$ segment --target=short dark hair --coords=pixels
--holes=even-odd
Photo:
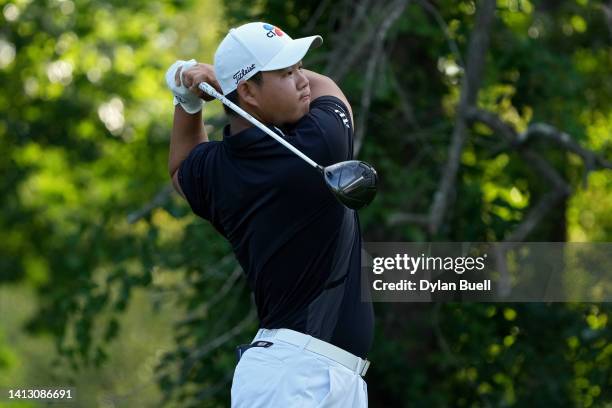
[[[237,89],[224,96],[236,105],[240,106],[239,101],[239,97]],[[263,83],[263,78],[262,71],[259,71],[250,78],[248,80],[253,82],[259,86]],[[226,114],[236,116],[238,115],[230,108],[224,104],[223,105]]]

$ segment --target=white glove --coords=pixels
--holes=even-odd
[[[199,112],[202,108],[204,101],[184,86],[182,82],[183,81],[182,74],[191,67],[197,64],[197,62],[194,58],[188,61],[178,60],[173,64],[170,67],[167,71],[165,77],[167,86],[172,92],[174,96],[174,106],[180,103],[184,111],[191,114]],[[181,86],[177,86],[175,80],[176,71],[182,66],[180,77]]]

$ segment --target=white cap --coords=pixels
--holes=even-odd
[[[216,78],[220,85],[224,96],[235,90],[239,81],[248,79],[260,71],[270,71],[285,68],[295,64],[301,60],[309,49],[320,46],[323,42],[322,37],[318,35],[301,38],[293,39],[279,28],[273,25],[262,22],[252,22],[236,28],[232,28],[219,45],[214,55],[214,67]]]

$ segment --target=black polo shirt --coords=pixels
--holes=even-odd
[[[223,141],[212,141],[198,144],[181,164],[178,177],[180,185],[194,213],[210,222],[231,244],[238,261],[246,274],[249,287],[253,291],[261,328],[288,328],[312,335],[365,358],[373,339],[373,303],[360,301],[361,238],[358,214],[340,204],[326,186],[322,174],[257,127],[252,127],[230,136],[228,124],[224,129]],[[311,102],[309,112],[294,125],[281,130],[271,127],[276,132],[316,162],[324,166],[353,158],[353,133],[348,110],[343,102],[332,96],[322,96]]]

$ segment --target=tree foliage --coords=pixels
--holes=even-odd
[[[25,285],[35,291],[39,307],[26,327],[30,335],[50,334],[58,353],[76,371],[107,365],[109,349],[117,336],[132,329],[120,324],[137,288],[146,288],[157,311],[172,306],[178,315],[167,329],[174,335],[175,347],[158,358],[153,379],[165,395],[159,406],[226,406],[235,362],[234,345],[250,341],[257,328],[256,313],[242,273],[227,244],[210,225],[191,215],[188,205],[171,192],[166,169],[171,118],[171,96],[164,88],[163,73],[177,58],[211,62],[214,49],[228,27],[255,20],[272,22],[294,37],[321,33],[325,45],[309,54],[304,66],[332,76],[346,93],[355,114],[360,158],[374,164],[381,176],[380,193],[372,205],[360,213],[365,241],[499,241],[515,237],[529,241],[609,241],[612,237],[612,181],[610,175],[612,116],[612,28],[604,13],[610,6],[597,1],[497,0],[489,31],[476,22],[487,1],[259,1],[204,2],[186,1],[30,1],[0,2],[3,13],[0,31],[0,93],[1,209],[0,284]],[[373,362],[367,378],[371,406],[603,406],[612,399],[612,349],[608,304],[376,304],[376,340],[370,358]],[[473,57],[470,42],[477,33],[487,36],[473,105],[462,107],[461,100]],[[204,108],[212,139],[219,139],[223,119],[221,107],[212,102]],[[0,329],[0,374],[18,360]],[[432,224],[434,203],[446,176],[450,177],[439,225]],[[465,125],[455,174],[448,171],[458,124]],[[559,142],[562,131],[583,151]],[[558,133],[534,131],[543,123]],[[537,220],[533,228],[522,230],[530,216]],[[547,166],[557,176],[544,176],[540,166]]]

